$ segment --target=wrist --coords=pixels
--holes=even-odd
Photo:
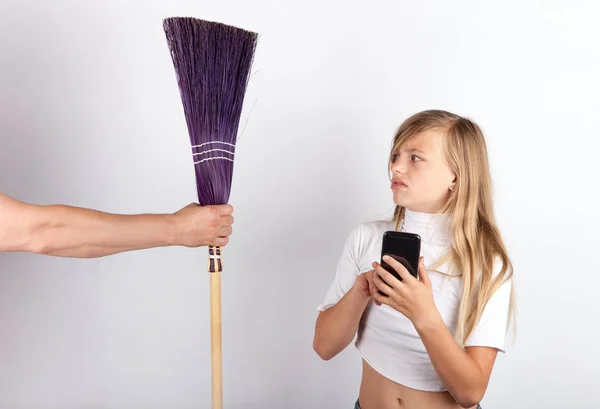
[[[171,246],[176,246],[181,245],[181,237],[182,235],[180,231],[181,227],[177,214],[165,214],[166,222],[166,232],[165,236],[166,241],[166,245]]]
[[[425,332],[437,329],[440,325],[445,326],[442,318],[437,308],[433,307],[420,315],[413,320],[413,324],[418,333]]]

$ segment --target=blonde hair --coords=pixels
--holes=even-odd
[[[455,339],[462,347],[477,324],[487,303],[493,295],[506,280],[511,280],[510,306],[508,320],[514,319],[515,311],[515,301],[512,281],[513,269],[494,216],[492,198],[492,185],[485,139],[479,126],[469,119],[442,110],[429,110],[415,114],[402,123],[395,134],[390,159],[390,170],[394,155],[404,143],[413,137],[427,130],[438,129],[445,132],[445,159],[456,176],[455,186],[450,192],[449,198],[439,213],[449,213],[450,226],[453,236],[452,248],[443,260],[438,261],[438,266],[447,261],[462,275],[462,292],[455,331]],[[405,208],[397,206],[393,214],[398,227],[404,217]],[[501,267],[498,274],[494,277],[495,262],[500,262]]]

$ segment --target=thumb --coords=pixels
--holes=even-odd
[[[368,287],[368,282],[367,282],[365,273],[362,273],[358,275],[355,280],[355,286],[356,286],[361,290],[365,292],[367,291]]]
[[[419,264],[418,269],[419,280],[426,285],[428,286],[432,285],[426,268],[424,264],[424,257],[421,256],[419,260]]]
[[[361,276],[361,283],[360,281],[361,289],[366,293],[368,293],[369,284],[367,279],[366,277],[366,273],[362,273]]]

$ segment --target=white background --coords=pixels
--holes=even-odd
[[[498,221],[514,263],[518,297],[518,329],[506,355],[499,357],[483,404],[484,408],[598,408],[599,401],[600,354],[597,350],[600,272],[597,262],[600,222],[597,209],[599,76],[600,66],[598,6],[591,2],[543,1],[401,1],[352,4],[342,1],[53,1],[0,0],[0,191],[33,203],[64,203],[123,213],[172,212],[196,199],[188,137],[173,69],[162,28],[162,17],[185,15],[215,20],[257,31],[261,36],[242,120],[246,126],[238,146],[231,202],[237,211],[233,238],[225,251],[223,283],[224,397],[226,408],[350,408],[358,395],[360,358],[352,346],[330,362],[322,362],[311,349],[316,308],[328,288],[346,235],[358,222],[388,216],[393,208],[385,164],[395,128],[408,116],[422,109],[441,108],[471,117],[483,127],[489,146]],[[23,254],[0,254],[0,407],[4,409],[185,409],[210,407],[210,352],[208,282],[205,249],[162,248],[91,260],[73,260]]]

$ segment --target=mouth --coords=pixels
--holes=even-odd
[[[393,180],[391,185],[391,189],[402,189],[407,187],[407,186],[402,180],[396,179],[397,180]]]

